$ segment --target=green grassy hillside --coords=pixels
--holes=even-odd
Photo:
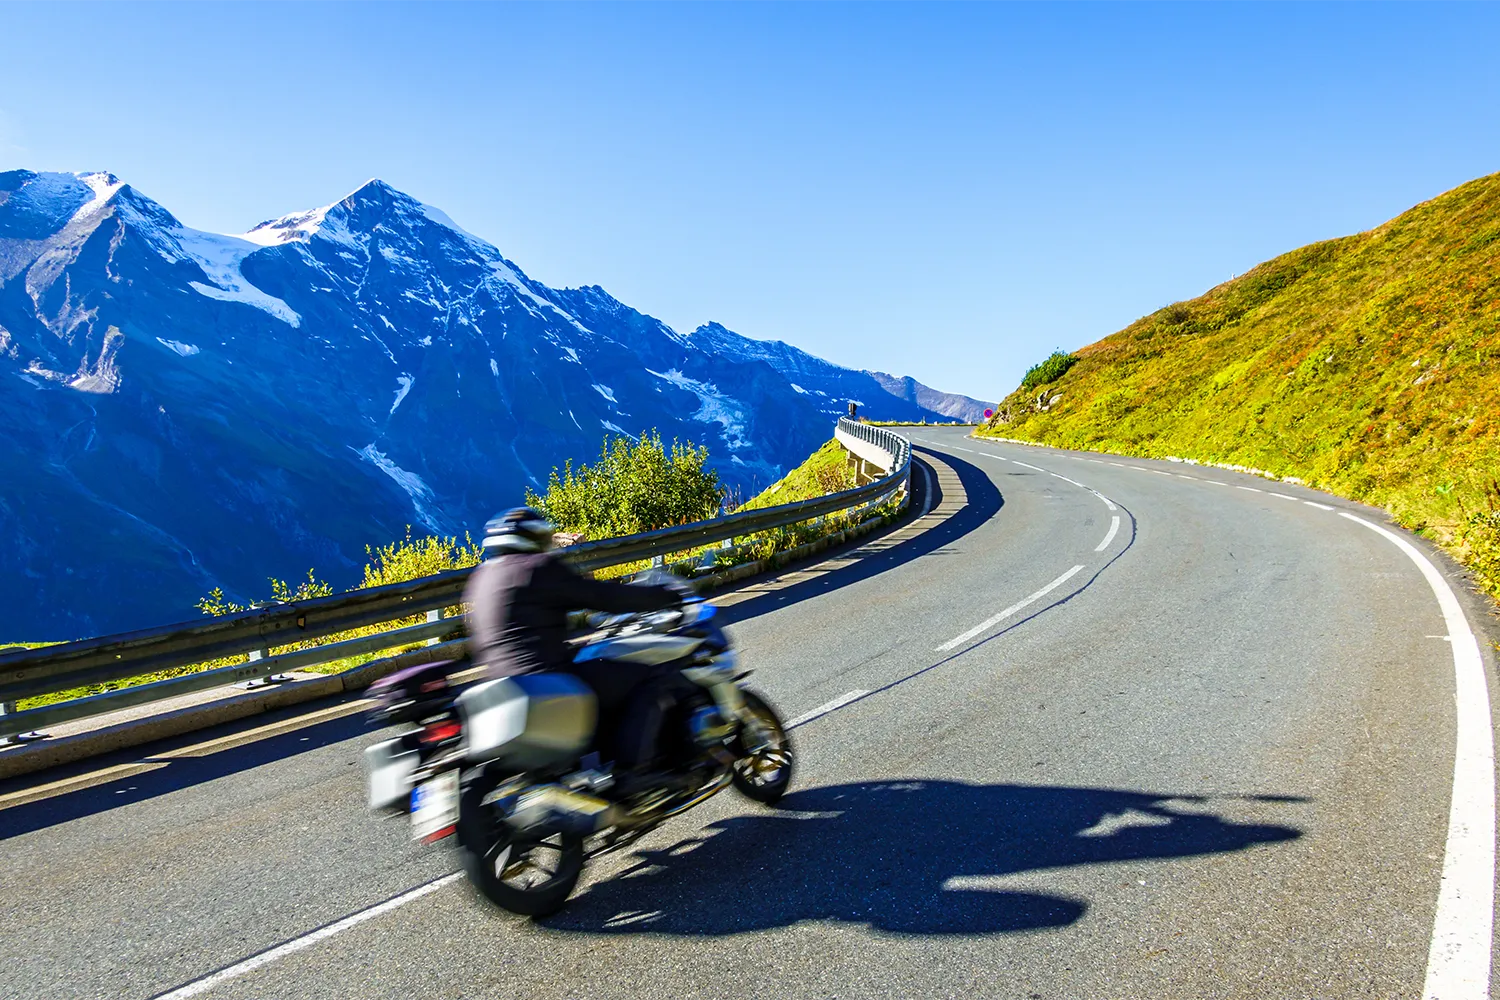
[[[780,480],[738,508],[747,511],[814,498],[854,487],[856,482],[849,454],[836,439],[831,439]]]
[[[981,434],[1154,457],[1174,456],[1253,467],[1387,508],[1406,526],[1425,531],[1475,568],[1490,592],[1500,597],[1500,173],[1465,184],[1369,232],[1311,245],[1273,259],[1191,301],[1172,304],[1079,351],[1051,382],[1034,377],[1005,400]]]

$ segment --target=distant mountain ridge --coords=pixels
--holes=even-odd
[[[948,393],[933,389],[908,376],[894,376],[880,372],[866,372],[887,392],[920,407],[964,423],[978,423],[985,419],[986,410],[992,410],[995,404],[983,402],[961,394]]]
[[[417,529],[457,534],[514,501],[564,459],[592,460],[604,435],[658,428],[663,435],[708,444],[722,477],[747,491],[772,482],[828,437],[830,419],[855,398],[874,419],[940,419],[940,412],[884,392],[868,373],[844,369],[789,347],[749,340],[712,323],[686,336],[593,287],[551,290],[439,211],[374,180],[334,204],[273,219],[235,237],[190,230],[164,208],[110,174],[49,174],[20,170],[0,176],[0,639],[68,638],[192,617],[194,600],[216,585],[242,600],[265,595],[267,577],[299,577],[310,564],[336,583],[353,583],[365,548]]]
[[[898,377],[867,370],[856,371],[836,365],[784,342],[751,340],[713,322],[697,328],[690,336],[693,342],[711,353],[741,361],[763,361],[787,378],[796,392],[821,397],[827,405],[820,404],[826,413],[834,417],[845,414],[847,402],[865,402],[881,411],[889,404],[884,395],[893,396],[933,415],[927,419],[946,418],[975,424],[984,418],[984,411],[992,405],[961,395],[934,390],[908,376]]]

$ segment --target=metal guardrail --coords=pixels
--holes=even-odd
[[[55,724],[196,691],[270,677],[285,671],[412,643],[448,643],[462,636],[461,619],[442,617],[444,610],[458,605],[470,568],[397,584],[244,611],[240,613],[28,650],[0,652],[0,704],[249,653],[250,662],[197,672],[60,703],[0,715],[0,739]],[[837,433],[873,446],[886,457],[886,475],[860,487],[821,497],[627,536],[578,543],[563,550],[563,557],[580,570],[592,570],[682,552],[706,545],[807,521],[852,508],[871,509],[907,487],[910,471],[910,443],[889,429],[840,419]],[[419,615],[425,622],[270,657],[268,650]]]

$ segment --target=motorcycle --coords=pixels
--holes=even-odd
[[[372,723],[406,725],[406,732],[365,750],[370,808],[409,815],[412,837],[430,844],[454,836],[468,878],[490,901],[515,914],[543,916],[564,906],[589,859],[627,847],[664,822],[731,786],[755,802],[774,806],[791,784],[794,757],[790,739],[777,712],[743,682],[751,671],[740,671],[737,656],[712,604],[696,600],[676,610],[588,618],[593,633],[577,648],[576,662],[598,659],[660,665],[676,699],[661,728],[660,749],[670,768],[657,779],[622,796],[594,743],[598,720],[594,692],[572,674],[544,673],[489,680],[455,693],[448,677],[454,662],[427,664],[389,676],[372,687]]]

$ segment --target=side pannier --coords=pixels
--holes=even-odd
[[[539,770],[569,765],[585,753],[593,741],[597,712],[596,697],[590,688],[575,676],[561,673],[542,673],[503,678],[480,683],[462,692],[455,704],[463,724],[466,761],[472,765],[500,759],[519,770]]]

